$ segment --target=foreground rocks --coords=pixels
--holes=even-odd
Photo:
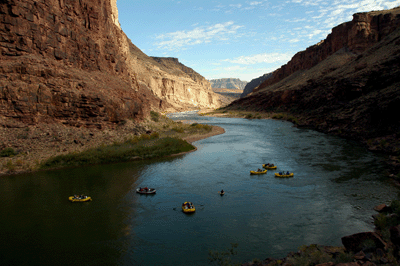
[[[385,204],[378,205],[374,208],[379,214],[373,216],[375,221],[376,227],[374,232],[364,232],[358,233],[348,236],[342,237],[343,247],[333,247],[316,245],[312,245],[300,247],[299,251],[289,253],[287,257],[280,259],[276,259],[268,258],[264,260],[253,260],[253,262],[242,264],[244,266],[267,266],[278,265],[287,266],[306,265],[329,266],[368,266],[387,265],[385,266],[399,265],[400,255],[400,217],[398,217],[399,209],[396,209],[400,202],[394,201],[390,207]],[[390,224],[397,224],[393,226]]]

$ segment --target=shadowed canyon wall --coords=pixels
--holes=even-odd
[[[291,116],[290,120],[302,126],[308,126],[329,133],[361,141],[367,144],[371,149],[384,151],[390,154],[397,154],[400,150],[399,134],[400,130],[400,119],[398,115],[400,108],[400,7],[396,9],[355,14],[352,22],[345,23],[333,29],[327,39],[317,45],[295,55],[289,63],[274,72],[273,77],[266,80],[251,94],[232,103],[228,108],[234,109],[275,112],[284,112]]]
[[[172,70],[162,66],[157,62],[144,54],[132,44],[120,28],[116,0],[41,0],[37,1],[19,0],[2,0],[0,6],[0,115],[29,123],[57,121],[68,125],[101,127],[103,123],[117,123],[125,119],[140,120],[147,116],[150,110],[181,110],[198,107],[219,107],[218,96],[212,93],[209,83],[194,80],[188,75],[175,75]]]

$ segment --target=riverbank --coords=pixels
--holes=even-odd
[[[396,135],[384,137],[378,137],[374,139],[370,139],[356,138],[352,135],[346,135],[346,130],[338,130],[338,128],[329,131],[323,130],[317,127],[313,127],[309,122],[304,122],[306,119],[298,117],[288,113],[262,112],[239,110],[231,110],[222,108],[220,109],[207,109],[199,111],[198,114],[202,116],[224,117],[235,118],[258,119],[276,119],[288,121],[299,127],[307,127],[324,133],[338,136],[347,139],[355,140],[365,146],[369,151],[381,153],[387,156],[386,163],[388,166],[388,170],[387,175],[394,181],[396,185],[400,187],[400,158],[398,150],[398,145],[392,143],[399,143],[398,138]]]
[[[165,137],[182,139],[190,143],[205,138],[224,133],[222,128],[215,126],[193,126],[173,121],[154,112],[152,118],[139,124],[129,120],[122,124],[107,128],[82,128],[67,126],[60,123],[29,125],[15,121],[11,119],[0,118],[3,127],[0,133],[0,176],[5,175],[16,174],[40,170],[42,164],[51,158],[59,156],[65,156],[69,154],[78,154],[88,150],[103,147],[116,145],[138,137],[147,135],[159,138],[165,138]]]

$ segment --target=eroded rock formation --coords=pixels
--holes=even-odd
[[[132,44],[120,28],[115,0],[84,0],[80,1],[70,0],[3,0],[0,4],[0,115],[29,123],[57,121],[68,125],[101,127],[102,124],[117,123],[126,119],[142,120],[152,110],[176,110],[194,107],[219,107],[218,96],[212,93],[209,83],[203,80],[195,80],[189,74],[175,75],[174,71],[160,65],[157,61],[150,59]]]
[[[360,54],[370,47],[379,42],[386,36],[399,27],[400,21],[400,8],[390,10],[361,13],[357,13],[353,15],[353,20],[339,25],[333,29],[326,39],[308,48],[304,51],[296,53],[291,60],[273,73],[273,76],[261,84],[255,91],[259,90],[273,84],[294,73],[300,70],[304,70],[309,69],[338,51],[344,48],[356,54]]]
[[[237,78],[224,78],[220,79],[212,79],[208,81],[211,83],[211,88],[217,88],[236,89],[243,90],[248,82],[247,81],[243,81]]]

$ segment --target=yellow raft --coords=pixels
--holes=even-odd
[[[275,173],[275,176],[278,177],[293,177],[294,175],[294,173],[287,174],[283,174]]]
[[[262,171],[250,171],[250,174],[255,175],[266,174],[267,173],[267,169],[266,169]]]
[[[184,213],[191,213],[195,212],[195,208],[192,202],[184,202],[182,205],[182,209]]]
[[[87,196],[80,196],[74,195],[76,196],[70,196],[69,199],[71,202],[83,202],[92,201],[91,197]]]
[[[277,166],[271,166],[264,164],[261,166],[266,169],[272,170],[277,169]]]

